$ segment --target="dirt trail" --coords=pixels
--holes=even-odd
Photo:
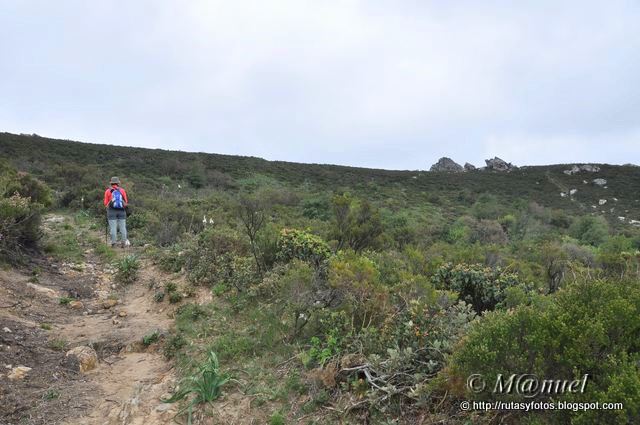
[[[125,287],[114,285],[112,267],[100,259],[87,244],[82,263],[58,263],[50,259],[41,259],[37,266],[40,270],[36,280],[27,270],[0,271],[0,424],[111,424],[115,425],[144,424],[149,425],[170,423],[178,407],[159,401],[169,394],[175,383],[175,375],[170,363],[165,360],[158,343],[145,346],[142,342],[144,336],[156,332],[162,337],[172,325],[172,308],[165,302],[154,302],[153,295],[163,276],[143,259],[138,281]],[[85,345],[94,348],[99,360],[96,369],[81,374],[66,362],[65,352],[71,348]],[[32,368],[22,380],[8,379],[10,368],[18,365]],[[60,304],[60,297],[70,297],[81,303]],[[68,217],[50,217],[47,222],[70,221]],[[118,256],[126,255],[125,251],[119,251]]]
[[[82,316],[82,320],[62,326],[60,333],[67,340],[74,341],[79,345],[92,345],[101,359],[100,367],[86,375],[96,385],[99,396],[89,395],[86,400],[91,407],[82,419],[75,418],[65,423],[72,424],[167,424],[175,412],[175,406],[161,403],[160,399],[167,396],[175,382],[172,369],[156,346],[145,347],[142,343],[143,336],[156,332],[161,335],[166,334],[172,323],[165,309],[154,303],[149,283],[155,278],[149,271],[150,265],[144,265],[139,282],[120,291],[120,296],[116,305],[107,310],[103,305],[110,300],[103,297],[95,308],[102,309],[104,313]]]

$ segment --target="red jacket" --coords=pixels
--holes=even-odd
[[[125,191],[122,187],[116,186],[115,185],[105,190],[104,198],[104,207],[108,206],[111,200],[112,196],[112,190],[113,188],[117,188],[120,192],[121,193],[125,203],[125,205],[128,204],[128,200],[127,195]]]

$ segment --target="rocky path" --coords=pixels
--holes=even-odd
[[[0,424],[166,424],[172,422],[177,406],[160,402],[162,397],[168,395],[175,384],[175,377],[170,364],[165,360],[159,343],[143,344],[143,337],[156,333],[162,337],[172,325],[172,311],[168,304],[153,301],[154,288],[162,283],[162,275],[143,260],[138,281],[127,286],[114,284],[112,265],[100,259],[87,244],[82,261],[72,263],[58,262],[45,258],[29,269],[0,271]],[[49,216],[47,222],[68,222],[71,217]],[[120,251],[118,257],[130,254]]]

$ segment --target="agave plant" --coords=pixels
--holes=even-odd
[[[207,359],[199,368],[197,373],[182,380],[173,396],[162,401],[166,403],[173,403],[185,399],[188,395],[193,394],[194,396],[188,404],[176,414],[179,415],[186,411],[188,412],[188,425],[192,424],[193,407],[199,404],[212,402],[219,398],[222,393],[222,386],[227,383],[230,379],[226,374],[221,374],[219,370],[219,362],[215,353],[210,351]]]

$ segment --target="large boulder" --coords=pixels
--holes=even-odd
[[[460,172],[465,171],[463,167],[451,159],[447,157],[441,157],[436,164],[431,165],[430,171],[441,172]]]
[[[98,363],[98,359],[97,354],[93,348],[86,346],[79,346],[74,348],[66,353],[66,357],[72,359],[77,359],[79,371],[83,373],[87,372],[96,368]]]
[[[594,179],[593,182],[596,185],[601,186],[605,186],[607,184],[607,180],[602,178],[596,178],[598,179]]]
[[[571,169],[565,170],[563,172],[568,175],[571,175],[576,174],[581,172],[585,172],[596,173],[600,171],[600,167],[596,165],[592,164],[583,164],[581,165],[573,165]]]
[[[588,172],[595,173],[600,171],[600,167],[596,165],[592,164],[584,164],[580,166],[580,170],[583,171]]]
[[[509,171],[515,168],[512,164],[505,161],[501,159],[496,156],[492,159],[485,160],[487,170],[499,171],[503,172],[505,171]]]
[[[467,171],[472,171],[476,170],[476,167],[474,165],[467,162],[464,165],[464,169]]]
[[[563,172],[568,175],[572,175],[580,172],[580,168],[576,165],[573,165],[571,169],[565,170]]]

